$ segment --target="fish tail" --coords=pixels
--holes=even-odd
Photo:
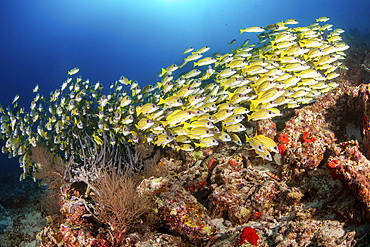
[[[249,140],[252,138],[249,138],[247,134],[245,134],[246,142],[246,143],[250,141]]]
[[[283,58],[286,54],[286,52],[282,50],[280,50],[280,58]]]
[[[232,96],[233,98],[234,93],[232,93],[228,91],[229,100],[231,100]]]
[[[275,47],[272,41],[271,44],[272,50],[275,50],[276,49],[276,45]]]
[[[254,111],[258,105],[259,104],[259,100],[250,100],[251,102],[250,111]]]
[[[260,49],[259,52],[259,59],[263,58],[267,58],[263,55],[263,53]]]
[[[141,114],[141,110],[138,106],[136,109],[137,116],[139,116]]]
[[[244,30],[242,29],[240,29],[240,34],[244,32]]]
[[[165,75],[165,74],[167,71],[163,68],[162,67],[162,72],[160,77],[163,77],[161,76]]]
[[[160,97],[160,99],[158,103],[158,105],[164,104],[165,100],[164,99]]]
[[[166,127],[167,125],[167,121],[159,121],[162,123],[163,127]]]

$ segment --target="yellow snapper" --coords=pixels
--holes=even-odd
[[[128,80],[125,76],[121,76],[119,79],[119,82],[124,85],[128,85],[131,84],[132,80]]]
[[[251,114],[252,115],[247,115],[249,121],[254,120],[252,121],[267,119],[277,116],[278,116],[282,115],[280,113],[276,113],[269,108],[270,109],[259,109]]]
[[[194,48],[193,47],[189,47],[185,49],[185,50],[181,53],[184,54],[188,53],[194,50]]]
[[[206,138],[201,138],[199,141],[199,143],[194,143],[195,147],[206,147],[215,146],[219,144],[217,140],[213,137],[204,137]]]
[[[152,126],[154,123],[153,121],[147,118],[142,118],[142,120],[141,118],[136,126],[137,129],[140,130],[145,130]]]
[[[73,75],[79,72],[79,68],[77,67],[74,68],[68,71],[68,75]]]
[[[160,107],[156,105],[151,103],[148,103],[142,106],[143,107],[138,107],[136,108],[137,116],[140,116],[140,114],[144,114],[144,115],[157,111],[159,108]]]
[[[266,30],[262,28],[257,26],[251,26],[253,27],[249,27],[244,29],[240,29],[240,34],[244,32],[263,32]]]
[[[216,62],[217,60],[215,58],[211,57],[206,57],[201,59],[197,62],[194,62],[194,67],[199,66],[203,66],[212,64]]]
[[[213,136],[213,133],[209,128],[205,127],[197,127],[190,130],[186,130],[188,136],[193,139],[199,139]]]

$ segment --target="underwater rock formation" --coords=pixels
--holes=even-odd
[[[150,198],[149,207],[150,209],[161,224],[173,232],[182,236],[195,244],[207,242],[215,232],[216,230],[205,208],[198,202],[196,198],[176,183],[166,178],[160,177],[162,178],[152,178],[144,180],[138,188],[139,193],[145,195]]]

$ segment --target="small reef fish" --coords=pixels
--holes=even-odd
[[[253,27],[249,27],[244,29],[240,29],[240,33],[247,32],[263,32],[266,30],[262,28],[257,26],[251,26]]]
[[[78,73],[79,72],[79,68],[77,67],[74,68],[68,71],[68,75],[73,75]]]
[[[253,26],[239,30],[244,35],[257,32],[258,44],[251,44],[248,38],[239,47],[224,53],[216,53],[212,56],[204,56],[211,46],[204,46],[195,51],[191,46],[183,51],[184,61],[178,65],[174,63],[161,67],[157,77],[158,83],[142,85],[123,76],[111,83],[108,90],[103,92],[103,84],[99,82],[94,84],[76,75],[79,71],[78,67],[69,70],[67,79],[61,83],[60,87],[52,91],[48,98],[38,94],[39,88],[37,84],[33,90],[36,95],[29,107],[18,107],[19,94],[15,96],[11,105],[4,109],[0,106],[1,132],[0,138],[6,144],[2,149],[2,153],[8,153],[9,157],[19,156],[25,172],[21,176],[22,180],[35,165],[28,154],[30,148],[39,145],[44,145],[67,161],[74,154],[76,158],[83,153],[79,137],[88,134],[98,146],[103,145],[104,135],[110,138],[110,145],[120,145],[127,142],[135,144],[140,140],[160,146],[190,152],[198,148],[204,148],[217,145],[221,142],[234,143],[239,146],[248,145],[262,158],[271,161],[272,157],[270,152],[279,152],[277,145],[272,139],[259,135],[244,140],[243,134],[253,126],[251,122],[280,116],[283,108],[295,108],[314,101],[318,97],[339,86],[335,80],[340,74],[340,70],[345,68],[342,61],[349,46],[342,41],[341,35],[344,31],[338,28],[333,30],[328,17],[321,17],[307,27],[293,27],[299,23],[294,19],[287,19],[283,22],[273,23],[265,27]],[[191,60],[195,68],[187,70],[185,66]],[[234,44],[237,39],[233,39],[228,45]]]

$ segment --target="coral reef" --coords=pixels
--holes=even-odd
[[[283,108],[279,111],[279,117],[251,121],[241,120],[249,137],[263,135],[276,141],[280,151],[272,152],[273,159],[262,158],[252,145],[239,145],[249,140],[237,135],[230,141],[219,140],[217,145],[211,145],[188,152],[186,146],[166,145],[162,149],[148,144],[154,140],[146,130],[139,132],[131,128],[131,133],[110,129],[118,126],[109,125],[94,129],[93,134],[78,129],[78,116],[74,127],[66,130],[75,141],[77,152],[70,152],[64,161],[59,157],[61,144],[48,144],[57,152],[49,153],[39,145],[25,153],[20,159],[24,169],[34,167],[34,176],[48,185],[59,210],[42,210],[47,219],[27,235],[22,225],[33,225],[32,221],[26,221],[21,211],[22,205],[28,201],[25,196],[1,197],[0,240],[7,245],[14,236],[14,243],[21,246],[28,240],[36,242],[41,246],[256,246],[368,246],[370,242],[370,183],[369,173],[370,137],[368,103],[370,90],[368,85],[360,85],[367,70],[368,57],[364,51],[360,58],[352,55],[347,74],[342,71],[334,90],[327,93],[325,88],[315,101],[299,109]],[[114,124],[115,109],[102,104],[105,100],[93,101],[98,107],[94,109],[95,118]],[[178,136],[193,137],[198,133],[171,134],[177,124],[166,129],[171,141]],[[140,107],[133,121],[139,127],[139,119],[143,119],[145,108]],[[27,212],[26,216],[40,221],[41,214],[32,214]],[[365,64],[356,72],[353,64]],[[251,100],[247,107],[255,107],[256,101]],[[268,51],[257,55],[271,56]],[[19,229],[10,232],[11,225]],[[220,106],[225,99],[215,102]],[[36,204],[37,199],[32,199],[30,204]],[[83,112],[87,105],[80,105]],[[229,125],[221,124],[223,130]],[[129,137],[121,138],[124,132]],[[34,164],[26,166],[32,159]],[[197,144],[200,139],[194,138]]]

